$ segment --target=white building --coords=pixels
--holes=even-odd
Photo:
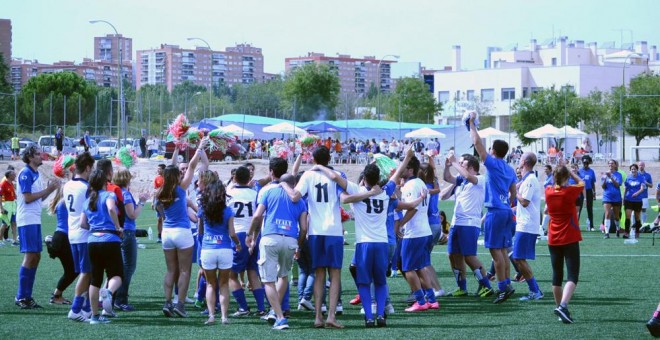
[[[646,41],[635,42],[632,50],[616,48],[611,43],[599,48],[596,43],[585,44],[581,40],[569,42],[567,37],[560,37],[556,43],[551,41],[541,46],[533,38],[526,50],[516,48],[506,51],[490,47],[487,59],[487,68],[476,70],[462,70],[460,66],[461,62],[461,46],[452,46],[453,65],[434,74],[435,97],[445,107],[440,119],[443,123],[454,118],[454,106],[459,113],[472,102],[479,101],[489,109],[489,114],[495,116],[495,128],[505,131],[509,131],[510,106],[514,100],[527,96],[541,88],[571,86],[579,96],[585,96],[594,90],[609,92],[613,87],[621,86],[623,81],[627,84],[632,77],[648,70],[660,70],[656,45],[649,48]]]

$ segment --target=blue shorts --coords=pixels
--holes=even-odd
[[[512,259],[522,259],[535,260],[535,249],[536,241],[539,235],[523,232],[516,232],[513,238],[513,248]]]
[[[42,239],[41,224],[32,224],[18,227],[18,235],[20,239],[20,253],[41,253],[43,249]]]
[[[408,271],[419,270],[430,265],[430,253],[428,250],[429,239],[433,237],[429,235],[429,236],[414,238],[405,238],[402,240],[401,251],[402,271],[406,272]]]
[[[386,275],[388,267],[388,260],[387,256],[389,247],[387,243],[357,243],[355,251],[356,278],[355,280],[357,284],[370,285],[372,282],[376,285],[382,285],[386,284]]]
[[[484,243],[486,248],[493,249],[500,249],[507,248],[512,246],[512,236],[515,231],[515,223],[513,219],[513,212],[509,209],[490,209],[486,212],[484,227]]]
[[[249,252],[248,246],[246,244],[246,240],[247,232],[238,232],[237,235],[240,241],[241,245],[241,250],[242,251],[238,252],[234,250],[233,263],[231,270],[236,273],[240,273],[246,270],[253,270],[258,271],[258,266],[257,262],[258,258],[258,250],[260,238],[258,236],[257,241],[252,256]]]
[[[73,260],[74,272],[79,273],[91,273],[91,262],[89,256],[88,247],[88,243],[79,243],[77,244],[71,244],[71,249]]]
[[[343,243],[344,241],[343,236],[311,235],[308,237],[312,263],[312,269],[315,270],[318,268],[330,268],[341,269],[343,260]]]
[[[463,256],[477,256],[477,243],[480,231],[480,227],[455,225],[449,229],[447,248],[448,254],[459,254]]]

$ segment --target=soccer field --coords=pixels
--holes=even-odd
[[[442,297],[440,310],[412,314],[404,313],[405,304],[403,300],[410,290],[402,276],[388,279],[396,313],[388,318],[388,328],[365,329],[359,306],[347,304],[357,293],[347,268],[354,249],[353,222],[345,224],[351,245],[345,247],[344,269],[342,274],[344,314],[338,318],[347,328],[340,330],[313,329],[313,312],[297,311],[295,287],[291,292],[292,316],[289,321],[291,329],[279,333],[271,330],[268,324],[255,317],[232,319],[229,325],[204,326],[205,318],[192,305],[188,305],[189,319],[165,318],[162,314],[163,295],[162,284],[165,265],[160,245],[145,238],[139,240],[147,249],[138,249],[138,266],[132,282],[130,301],[138,311],[120,313],[109,325],[92,325],[70,321],[65,317],[69,306],[49,305],[48,300],[62,271],[59,261],[50,259],[44,249],[36,280],[33,296],[44,308],[35,310],[21,310],[14,305],[21,255],[16,247],[8,246],[0,247],[0,288],[0,338],[62,338],[154,338],[199,339],[215,337],[265,338],[271,336],[307,339],[325,336],[340,338],[501,338],[603,339],[608,338],[648,338],[645,324],[660,300],[660,237],[652,247],[651,234],[642,234],[637,245],[625,245],[622,238],[603,239],[600,232],[582,232],[580,280],[569,308],[576,322],[570,325],[562,324],[553,313],[554,305],[551,290],[551,268],[546,241],[537,243],[537,259],[530,264],[545,295],[544,300],[524,303],[517,300],[528,292],[527,283],[513,283],[517,293],[502,305],[492,305],[492,298],[482,299],[473,296],[457,298]],[[432,259],[444,289],[450,291],[456,287],[446,256],[446,246],[436,246]],[[138,228],[155,227],[155,214],[148,208],[138,220]],[[53,234],[54,218],[43,213],[43,235]],[[486,266],[491,261],[486,249],[479,247],[479,257]],[[451,219],[452,203],[442,201],[440,206]],[[477,288],[476,280],[468,275],[468,290],[473,293]],[[602,207],[598,201],[594,213],[599,224],[602,217]],[[67,298],[72,299],[73,289],[73,285],[64,292]],[[252,296],[248,293],[248,301],[254,310]],[[582,227],[587,218],[583,210]],[[648,221],[655,217],[655,213],[650,213]],[[230,310],[237,309],[233,300]]]

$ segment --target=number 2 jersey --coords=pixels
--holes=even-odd
[[[247,186],[236,185],[227,191],[228,200],[227,205],[229,207],[234,211],[234,227],[236,233],[246,233],[248,232],[252,222],[252,218],[257,206],[257,192],[253,189]]]
[[[338,184],[327,177],[319,171],[305,171],[296,186],[296,190],[300,192],[303,197],[307,194],[307,201],[309,217],[309,235],[338,236],[343,236],[343,230],[341,220],[339,196],[343,190]],[[344,173],[336,172],[339,174],[345,178]]]
[[[394,191],[396,186],[394,182],[388,181],[381,193],[370,197],[358,202],[351,203],[351,207],[354,213],[355,220],[356,243],[388,243],[387,221],[388,213],[388,208],[390,201],[390,197]],[[369,189],[349,181],[347,184],[347,193],[351,195],[367,192]]]
[[[68,214],[68,221],[69,229],[68,234],[70,244],[88,243],[89,231],[81,228],[82,216],[84,208],[84,203],[87,198],[88,182],[81,178],[76,177],[64,185],[63,190],[63,195]]]

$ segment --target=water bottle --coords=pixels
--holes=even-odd
[[[148,239],[151,240],[153,239],[153,231],[151,226],[150,226],[147,231],[148,235]]]
[[[628,239],[624,240],[624,244],[634,244],[638,243],[638,240],[636,238],[636,231],[634,227],[632,228]]]

